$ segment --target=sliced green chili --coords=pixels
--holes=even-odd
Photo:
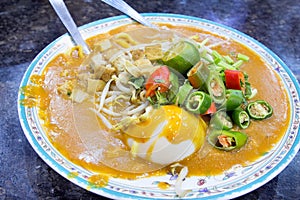
[[[227,110],[225,111],[231,111],[239,107],[245,100],[243,93],[241,90],[229,89],[227,90],[226,91],[226,100],[222,107],[225,107],[223,108]]]
[[[199,91],[195,91],[197,92],[192,92],[188,97],[186,101],[186,106],[187,110],[196,114],[203,114],[210,108],[212,101],[211,97],[207,94],[205,92]]]
[[[233,124],[230,118],[225,111],[221,110],[219,110],[219,111],[213,114],[210,121],[210,128],[217,130],[230,130],[233,126]]]
[[[237,109],[232,112],[232,118],[233,122],[241,128],[244,129],[248,128],[250,124],[250,118],[247,112],[242,109]]]
[[[225,99],[225,93],[226,91],[224,83],[221,77],[216,73],[212,71],[211,72],[207,80],[206,84],[207,90],[210,95],[215,103],[220,105],[224,103]]]
[[[178,93],[176,95],[175,99],[175,103],[180,104],[178,105],[183,105],[190,92],[191,92],[193,88],[187,80],[183,85],[179,87]]]
[[[203,87],[210,73],[210,71],[208,67],[202,62],[201,61],[199,62],[191,68],[187,74],[188,79],[193,87],[197,89]]]
[[[246,142],[248,138],[248,136],[244,133],[236,131],[219,130],[215,130],[211,132],[208,137],[208,142],[214,147],[221,150],[229,151],[234,149],[238,149],[245,145]]]
[[[250,117],[254,119],[259,120],[265,119],[272,116],[273,112],[273,109],[269,103],[263,100],[256,100],[256,101],[249,103],[246,109]]]
[[[169,101],[169,103],[171,103],[175,101],[176,94],[178,93],[180,82],[179,78],[175,73],[170,70],[171,71],[170,74],[169,78],[171,85],[170,83],[170,87],[168,91],[167,92],[167,98]]]

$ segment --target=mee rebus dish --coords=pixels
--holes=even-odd
[[[141,26],[124,17],[111,18],[87,25],[81,30],[93,53],[85,55],[80,46],[73,46],[66,34],[48,46],[33,62],[26,73],[21,84],[19,99],[19,111],[23,127],[27,138],[42,158],[53,168],[73,182],[100,195],[115,198],[212,198],[235,197],[255,189],[279,173],[292,160],[288,153],[293,157],[299,148],[296,142],[298,138],[297,103],[299,89],[296,81],[282,61],[261,44],[245,35],[229,28],[201,19],[178,15],[148,14],[149,18],[161,28],[158,30]]]

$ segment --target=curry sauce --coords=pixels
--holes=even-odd
[[[257,95],[252,100],[263,99],[267,101],[272,105],[274,112],[272,117],[263,121],[252,121],[248,129],[243,130],[248,136],[248,140],[245,146],[237,151],[227,152],[212,148],[208,143],[205,143],[201,150],[179,163],[188,167],[190,176],[195,175],[217,175],[231,168],[235,165],[245,165],[258,159],[273,148],[280,140],[286,132],[290,119],[290,106],[287,93],[284,88],[283,84],[277,74],[263,61],[261,57],[247,47],[233,40],[228,40],[227,42],[213,48],[222,54],[235,53],[241,53],[246,55],[251,59],[244,63],[241,69],[249,75],[249,81],[253,87],[258,90]],[[44,129],[51,142],[59,152],[72,162],[88,170],[100,173],[101,175],[91,177],[91,181],[99,186],[105,185],[108,176],[123,178],[134,178],[165,174],[169,169],[168,167],[150,173],[144,174],[122,172],[108,167],[100,162],[94,163],[81,157],[85,150],[85,145],[76,132],[76,126],[72,110],[72,102],[67,98],[61,95],[57,91],[57,86],[67,80],[71,81],[75,79],[79,68],[85,57],[78,56],[71,54],[62,54],[57,56],[49,63],[40,77],[35,76],[30,79],[36,86],[27,86],[24,89],[26,97],[31,97],[23,101],[24,105],[31,106],[37,106],[39,111],[39,117],[44,120]],[[188,36],[192,36],[197,35],[199,41],[209,37],[211,42],[218,41],[224,39],[209,32],[190,27],[180,26],[173,26],[166,24],[161,24]],[[140,26],[135,24],[122,27],[112,30],[107,33],[98,35],[88,39],[87,42],[92,49],[96,43],[115,34],[137,28]],[[169,186],[161,183],[160,188],[166,188]],[[110,132],[103,126],[102,126],[103,132]],[[235,130],[239,130],[237,126]]]

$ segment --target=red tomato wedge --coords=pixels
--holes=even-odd
[[[168,90],[170,86],[170,71],[167,66],[161,66],[161,67],[155,70],[150,76],[147,81],[145,85],[146,91],[146,97],[151,97],[156,94],[154,93],[157,91],[159,91],[161,93],[168,91]]]

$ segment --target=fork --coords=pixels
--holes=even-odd
[[[90,52],[90,50],[88,46],[82,37],[82,36],[79,31],[78,28],[75,23],[66,6],[63,0],[49,0],[50,3],[54,9],[56,13],[59,17],[62,22],[70,34],[72,38],[77,45],[81,45],[83,49],[84,53],[89,54]]]
[[[102,1],[111,6],[124,13],[140,23],[151,28],[158,29],[158,27],[151,23],[147,20],[135,10],[124,1],[122,0],[102,0]]]
[[[84,53],[89,54],[91,52],[88,46],[82,37],[74,21],[63,0],[49,0],[50,3],[59,17],[62,22],[70,34],[72,38],[77,45],[81,45],[83,48]],[[102,1],[115,8],[126,14],[137,21],[146,26],[156,29],[158,29],[158,27],[152,24],[141,15],[135,10],[125,2],[122,0],[102,0]]]

